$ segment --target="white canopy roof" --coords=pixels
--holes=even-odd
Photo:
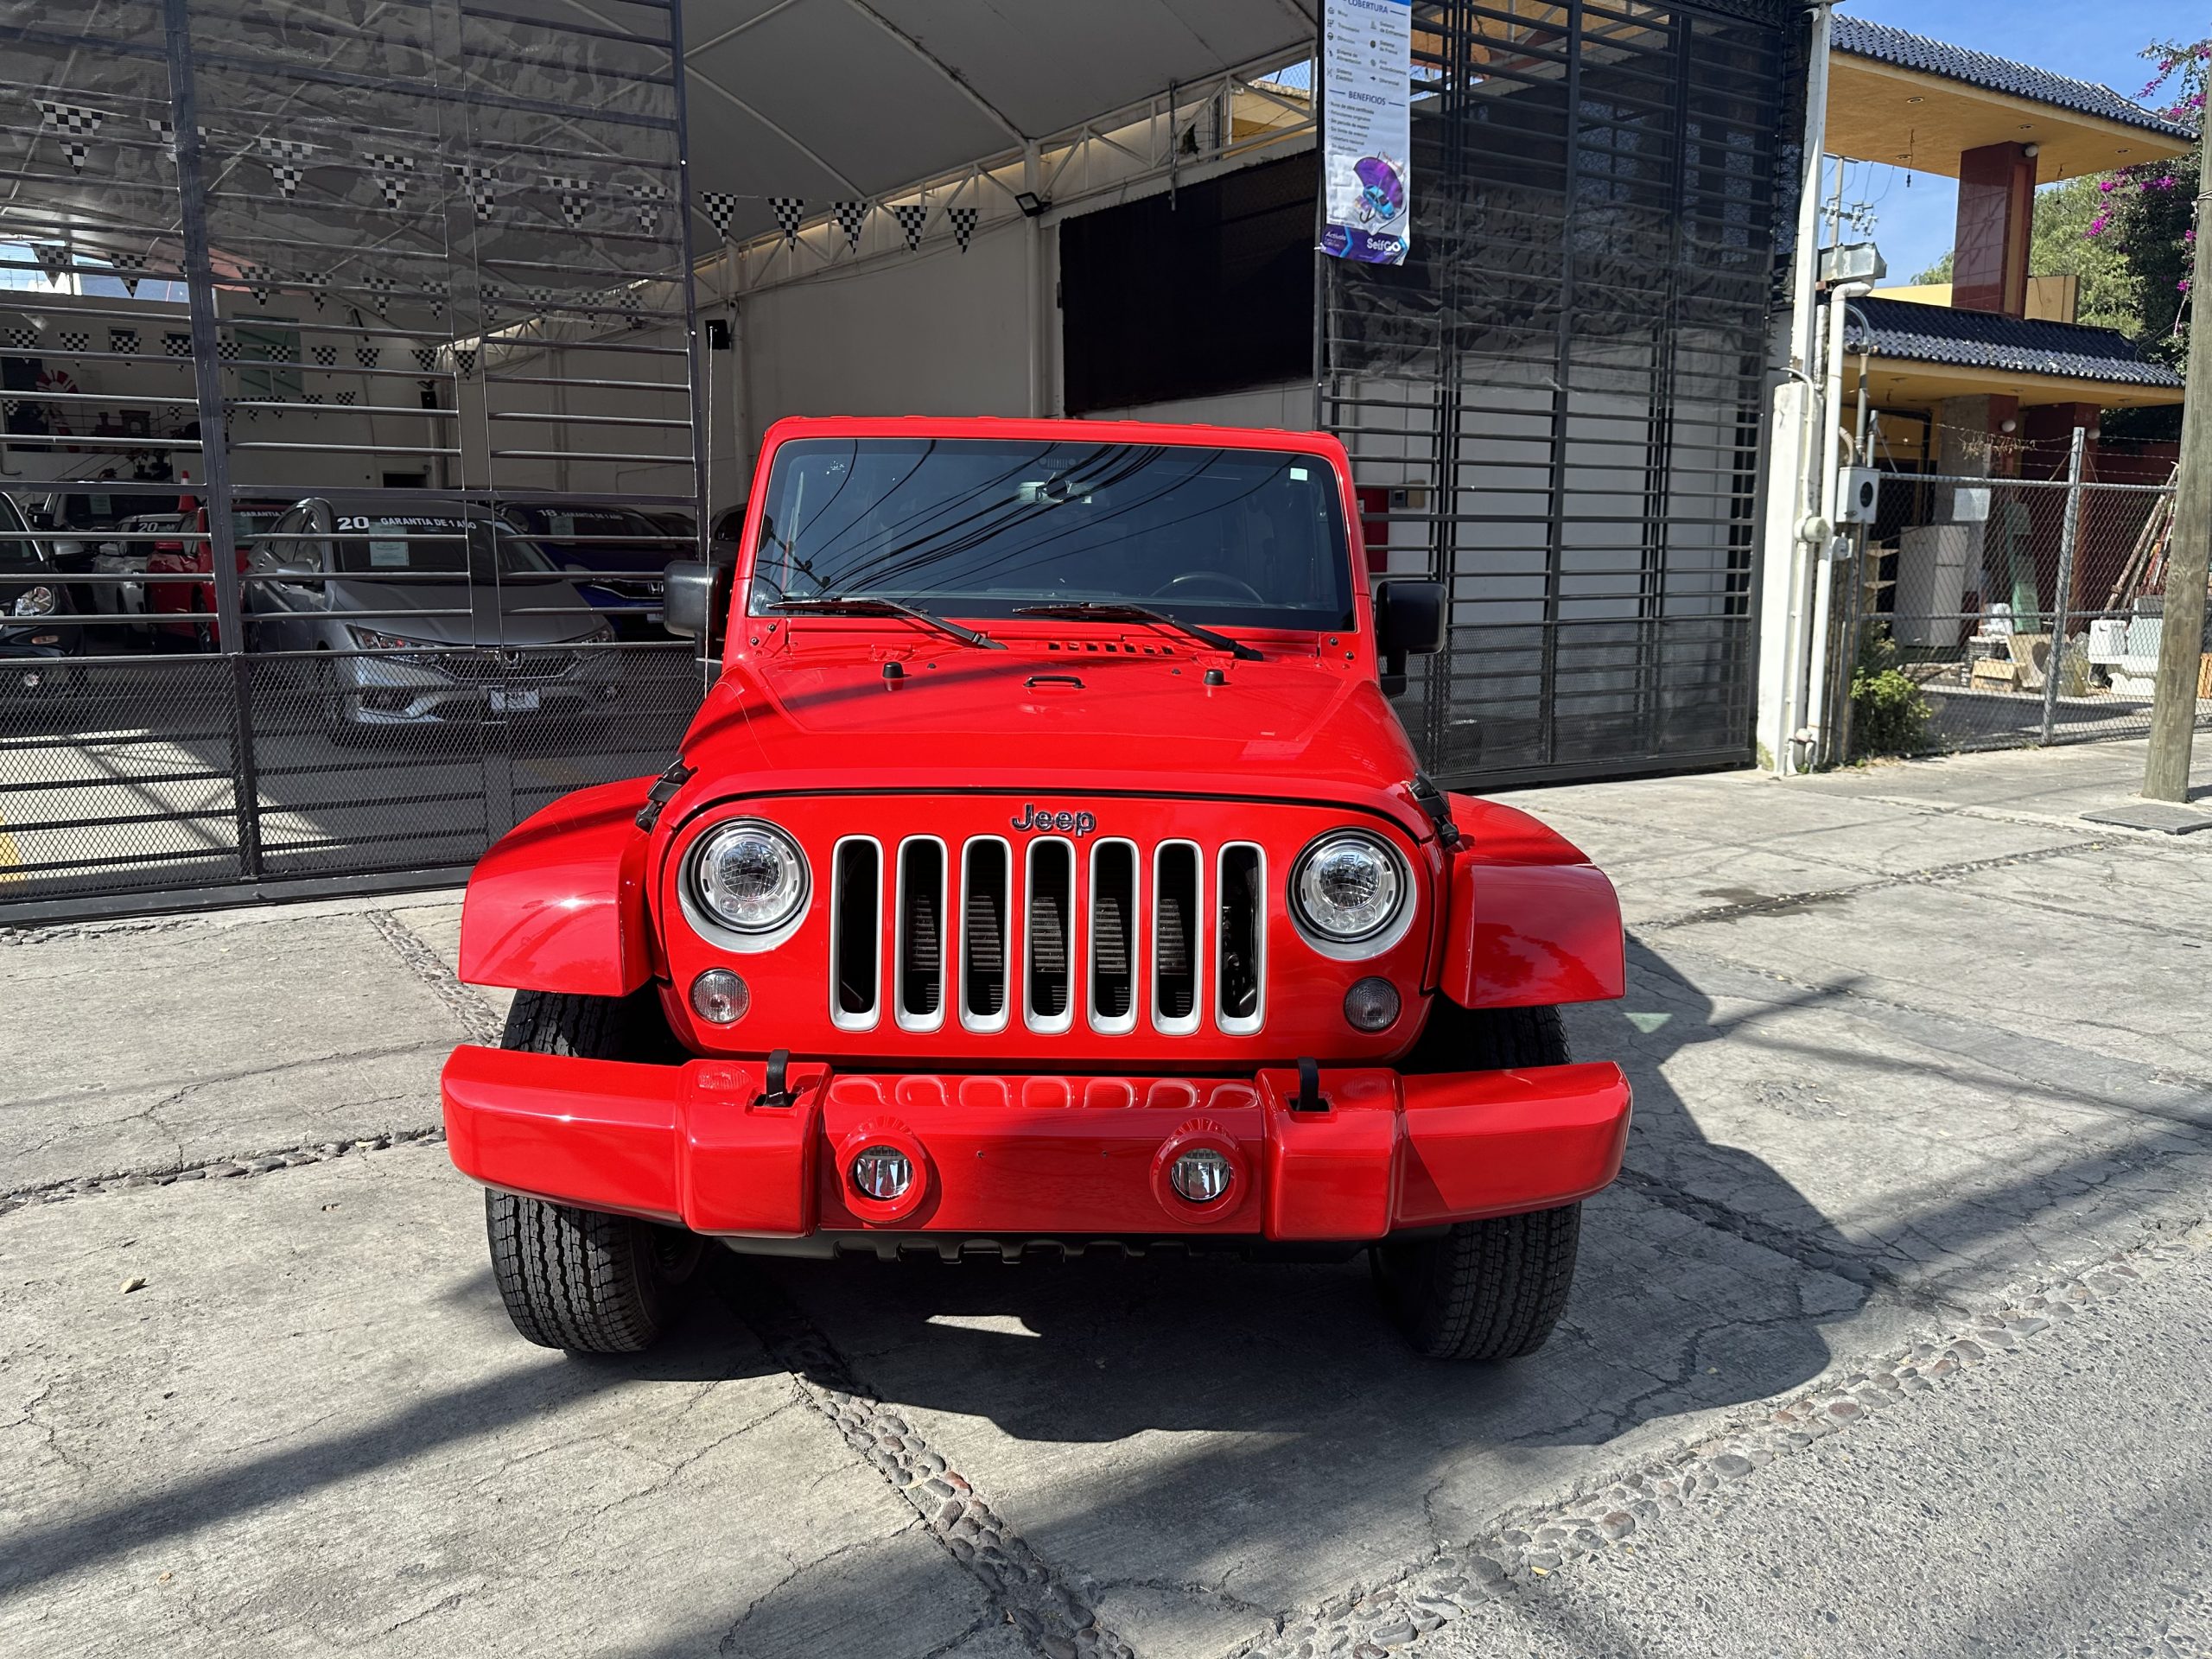
[[[766,196],[800,196],[813,204],[880,194],[1124,108],[1166,88],[1306,47],[1313,40],[1315,0],[681,0],[687,72],[689,146],[695,194],[715,189],[739,196],[729,230],[740,238],[772,226]]]

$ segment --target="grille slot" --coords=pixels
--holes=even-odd
[[[1010,906],[1010,864],[1007,843],[996,836],[969,841],[963,851],[961,988],[963,1024],[973,1031],[1002,1030],[1007,1020],[1007,960]]]
[[[1096,843],[1092,850],[1090,889],[1090,1021],[1094,1029],[1111,1034],[1135,1029],[1137,947],[1137,849],[1133,842],[1112,840]]]
[[[1073,1021],[1071,998],[1074,882],[1073,848],[1068,841],[1042,837],[1029,843],[1026,884],[1024,975],[1027,1022],[1032,1030],[1052,1033],[1068,1030]]]
[[[898,1022],[904,1029],[935,1030],[943,1021],[944,923],[946,893],[945,848],[934,837],[910,838],[900,845],[897,907],[897,946]]]
[[[1243,1034],[1256,1032],[1262,1025],[1265,940],[1264,917],[1264,857],[1262,849],[1252,843],[1230,843],[1220,849],[1217,887],[1217,1024],[1225,1034]]]
[[[1205,931],[1201,921],[1201,853],[1196,843],[1178,841],[1160,843],[1154,855],[1154,1025],[1164,1034],[1182,1035],[1196,1032]]]
[[[881,849],[871,837],[848,837],[838,842],[833,851],[831,947],[832,1021],[840,1028],[854,1030],[872,1028],[877,1021],[880,978],[879,957],[881,927]]]

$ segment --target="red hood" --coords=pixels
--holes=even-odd
[[[1234,661],[1224,654],[1092,628],[1057,639],[1011,637],[1006,652],[812,625],[797,630],[793,647],[737,648],[686,736],[683,758],[697,773],[674,804],[671,822],[711,799],[757,792],[991,789],[1058,797],[1109,791],[1276,797],[1381,806],[1422,836],[1430,826],[1403,791],[1418,764],[1402,727],[1363,663],[1265,645],[1266,661]],[[887,682],[885,665],[894,661],[901,677]]]

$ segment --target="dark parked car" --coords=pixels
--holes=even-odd
[[[0,494],[0,694],[41,693],[60,689],[66,683],[62,659],[83,652],[83,626],[76,618],[70,591],[42,544],[21,533],[29,528],[13,501]]]
[[[673,532],[664,522],[638,509],[613,505],[508,505],[500,508],[503,519],[555,566],[569,574],[587,601],[634,633],[658,627],[663,613],[664,571],[671,560],[696,555],[690,528]]]

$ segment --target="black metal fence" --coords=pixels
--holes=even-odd
[[[1803,14],[1764,5],[1570,3],[1529,12],[1452,0],[1415,6],[1414,223],[1409,262],[1397,270],[1322,260],[1322,420],[1345,440],[1369,492],[1370,543],[1382,531],[1395,571],[1427,570],[1451,585],[1449,648],[1421,667],[1401,710],[1434,772],[1487,783],[1726,764],[1751,758],[1757,476],[1768,323],[1795,214]]]
[[[11,183],[0,240],[0,918],[16,919],[163,891],[414,877],[461,869],[517,819],[571,787],[664,766],[702,690],[691,651],[658,626],[661,567],[700,549],[699,452],[677,10],[661,0],[601,0],[589,11],[507,14],[446,0],[366,9],[341,0],[105,0],[99,6],[18,8],[0,20],[0,164]]]

